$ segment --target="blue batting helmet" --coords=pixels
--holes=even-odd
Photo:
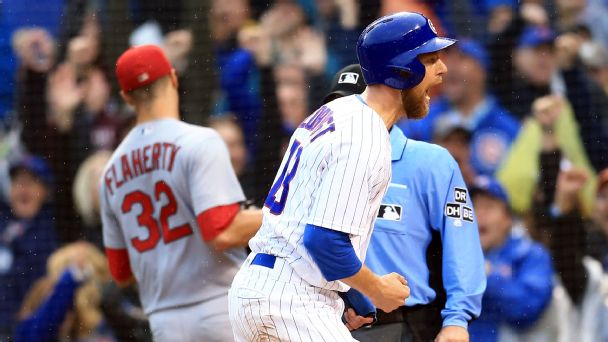
[[[431,21],[421,14],[408,12],[400,12],[377,19],[361,33],[357,43],[357,53],[365,81],[368,85],[375,84],[383,84],[396,89],[406,89],[414,87],[423,80],[425,73],[425,67],[416,57],[421,54],[438,51],[454,44],[456,40],[439,37]],[[400,71],[404,72],[408,75],[403,75]]]

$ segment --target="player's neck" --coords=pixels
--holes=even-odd
[[[373,85],[375,86],[368,86],[361,96],[368,106],[372,108],[375,112],[379,114],[388,129],[392,127],[403,114],[403,109],[400,91],[384,86]]]
[[[170,101],[163,101],[162,99],[158,99],[147,105],[136,107],[137,117],[137,124],[164,119],[179,119],[179,114],[178,105],[174,104]]]

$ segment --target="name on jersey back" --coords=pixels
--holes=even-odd
[[[311,143],[315,141],[316,139],[329,132],[335,132],[335,126],[333,116],[333,111],[326,106],[322,106],[314,113],[310,116],[303,122],[299,126],[299,128],[303,128],[311,132],[310,135],[311,139],[310,140]]]
[[[104,182],[111,195],[113,195],[113,190],[122,186],[129,181],[147,173],[159,170],[165,170],[171,172],[173,168],[175,159],[181,147],[172,143],[162,142],[148,145],[133,150],[124,154],[119,157],[114,159],[112,165],[107,170],[104,176]]]

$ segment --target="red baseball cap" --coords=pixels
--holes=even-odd
[[[172,68],[164,52],[160,47],[153,45],[144,45],[131,48],[124,52],[118,59],[116,63],[116,75],[122,91],[128,92],[152,83],[158,79],[171,73]]]

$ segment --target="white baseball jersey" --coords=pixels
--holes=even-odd
[[[362,101],[358,94],[333,101],[322,107],[306,119],[293,134],[290,144],[265,204],[262,226],[249,245],[253,252],[272,254],[286,260],[302,279],[312,285],[329,290],[347,291],[349,287],[338,281],[327,282],[302,243],[305,225],[310,224],[351,234],[351,241],[358,257],[363,261],[381,200],[386,191],[391,175],[391,152],[389,133],[381,117]]]
[[[226,296],[234,276],[245,257],[244,251],[235,249],[225,253],[217,252],[203,241],[196,219],[197,215],[213,207],[236,203],[244,200],[243,192],[231,166],[226,146],[217,133],[211,129],[196,126],[172,119],[165,119],[140,124],[133,128],[113,154],[102,176],[100,193],[104,243],[106,247],[116,249],[127,249],[131,268],[138,283],[140,296],[146,315],[159,310],[189,305],[220,296]]]

